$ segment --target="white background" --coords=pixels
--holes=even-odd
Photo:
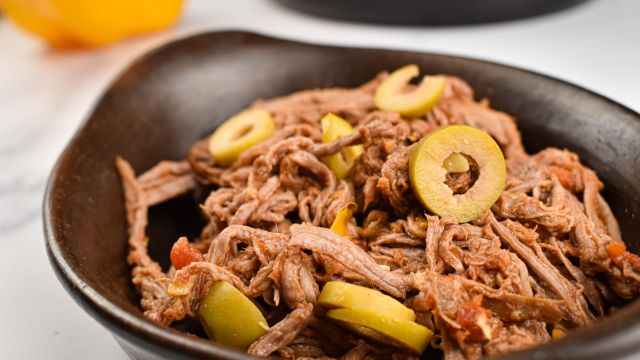
[[[54,276],[46,257],[41,226],[41,201],[48,172],[66,143],[105,87],[132,60],[148,50],[171,39],[200,31],[219,29],[247,29],[283,37],[319,43],[431,51],[459,54],[511,64],[561,78],[598,92],[640,112],[640,0],[595,0],[564,12],[522,21],[467,27],[430,28],[374,26],[331,21],[302,15],[265,0],[190,0],[178,25],[169,32],[134,39],[106,48],[89,51],[50,52],[36,40],[18,31],[4,19],[0,21],[0,359],[122,359],[127,358],[107,331],[85,313],[65,292]]]

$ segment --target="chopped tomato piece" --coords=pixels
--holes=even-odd
[[[613,263],[621,268],[625,264],[633,266],[638,266],[640,263],[640,257],[630,252],[626,251],[626,247],[625,244],[617,243],[612,243],[607,246],[607,252]]]
[[[186,237],[180,237],[174,244],[170,253],[171,264],[178,270],[194,262],[202,261],[203,257],[201,253],[194,247],[190,244]]]
[[[456,320],[468,334],[469,338],[477,341],[490,340],[492,337],[492,332],[488,322],[488,317],[492,314],[481,306],[483,297],[482,295],[478,295],[459,308],[456,315]]]
[[[612,261],[617,261],[617,258],[622,255],[626,252],[626,247],[624,244],[616,243],[610,243],[607,247],[607,252]]]
[[[582,176],[576,174],[582,174],[582,172],[578,172],[574,171],[570,168],[553,165],[549,165],[548,170],[556,176],[560,182],[562,186],[566,189],[576,192],[582,188]]]
[[[623,255],[624,260],[629,264],[635,266],[637,266],[640,262],[640,257],[639,257],[636,255],[627,251]]]

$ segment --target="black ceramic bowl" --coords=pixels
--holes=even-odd
[[[401,25],[427,25],[432,26],[472,24],[511,20],[541,15],[562,10],[581,3],[586,0],[278,0],[279,2],[296,10],[315,15],[342,20]]]
[[[128,354],[135,359],[185,359],[208,358],[247,359],[246,355],[172,329],[159,326],[145,319],[138,306],[138,298],[128,276],[126,226],[120,184],[114,168],[114,160],[117,154],[129,160],[139,173],[163,159],[182,159],[195,141],[209,133],[222,120],[259,98],[268,98],[303,89],[333,86],[355,86],[369,79],[381,70],[397,68],[408,63],[415,63],[428,72],[454,74],[468,80],[479,96],[490,98],[492,105],[517,116],[527,149],[532,152],[547,146],[566,147],[580,154],[583,161],[597,170],[606,185],[605,194],[621,224],[624,237],[630,249],[637,251],[640,235],[640,140],[640,115],[622,106],[591,92],[549,77],[493,63],[451,56],[411,52],[319,46],[281,40],[244,32],[223,32],[198,35],[168,44],[148,54],[129,67],[107,90],[61,156],[51,175],[44,201],[44,223],[48,252],[54,269],[66,289],[81,306],[109,329]],[[510,355],[508,359],[587,359],[618,358],[640,350],[640,303],[634,302],[591,328],[573,333],[561,340],[528,351]],[[149,231],[152,256],[167,264],[169,245],[181,234],[195,233],[201,225],[190,198],[181,198],[151,209]]]

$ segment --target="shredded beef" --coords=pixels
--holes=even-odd
[[[552,329],[568,330],[588,326],[620,304],[640,295],[640,258],[626,250],[616,217],[600,193],[604,186],[594,171],[582,164],[577,154],[552,147],[527,155],[513,117],[490,107],[488,98],[476,102],[472,88],[460,78],[445,75],[445,88],[440,102],[422,117],[402,117],[398,113],[376,110],[374,92],[387,73],[383,73],[361,87],[307,90],[269,100],[257,100],[251,107],[269,110],[276,125],[271,138],[241,153],[230,166],[222,167],[208,152],[208,137],[195,143],[184,161],[163,161],[137,178],[130,164],[118,157],[115,165],[121,177],[128,228],[132,281],[140,293],[142,310],[150,320],[166,325],[196,315],[200,302],[215,281],[226,281],[263,308],[271,328],[248,349],[249,354],[294,359],[417,359],[416,355],[387,345],[370,342],[330,322],[316,304],[322,285],[329,280],[346,281],[377,289],[397,299],[416,312],[416,321],[437,333],[431,344],[443,351],[445,359],[470,359],[505,354],[550,341]],[[423,208],[412,192],[408,164],[415,142],[436,129],[452,124],[463,124],[479,128],[493,137],[502,149],[507,163],[506,187],[496,203],[479,218],[468,224],[458,224],[453,217],[433,215]],[[166,272],[148,255],[146,232],[148,208],[191,191],[203,194],[200,206],[207,225],[190,245],[180,240],[199,256]],[[338,179],[322,159],[355,144],[364,147],[345,179]],[[333,142],[322,143],[321,117],[330,112],[345,118],[356,131]],[[480,170],[470,158],[471,171],[447,174],[446,183],[455,194],[463,193],[472,188]],[[345,237],[329,230],[340,209],[356,201],[359,212],[347,221]]]
[[[166,284],[161,281],[165,276],[159,264],[151,259],[147,251],[145,231],[147,220],[148,205],[144,190],[135,177],[135,173],[128,162],[119,157],[116,160],[116,166],[122,180],[125,205],[129,227],[129,237],[128,241],[130,249],[127,260],[132,267],[132,281],[137,287],[141,295],[141,306],[146,316],[157,322],[163,322],[162,315],[169,297],[166,291]]]
[[[417,298],[416,306],[422,310],[431,309],[436,317],[436,327],[448,336],[443,337],[443,348],[446,358],[457,358],[460,351],[468,358],[479,358],[482,354],[483,348],[499,346],[498,342],[510,341],[501,336],[505,328],[515,329],[526,338],[533,339],[539,335],[536,323],[558,323],[563,317],[563,308],[566,303],[561,301],[521,296],[502,290],[496,290],[458,275],[441,275],[433,273],[416,274],[415,285],[421,292]],[[538,341],[518,342],[509,347],[512,351],[533,345]],[[468,315],[469,306],[475,306],[477,315],[473,316]],[[549,336],[542,335],[545,341]]]
[[[327,229],[306,225],[300,225],[296,224],[291,226],[291,238],[288,246],[298,247],[324,256],[334,261],[352,273],[362,276],[368,283],[381,289],[398,298],[404,298],[406,290],[402,278],[378,266],[372,258],[362,249],[347,239],[338,235]]]
[[[409,160],[413,146],[409,146],[399,151],[394,152],[389,156],[380,169],[380,177],[377,182],[377,187],[382,194],[387,200],[392,209],[396,210],[396,215],[402,215],[407,213],[411,205],[416,206],[416,202],[410,192],[410,184],[408,172],[409,164]]]
[[[281,321],[269,329],[267,333],[251,345],[248,351],[249,354],[257,356],[267,356],[275,351],[291,342],[306,326],[312,317],[313,304],[307,303],[296,308]]]
[[[386,112],[372,112],[362,120],[359,130],[364,140],[364,153],[357,158],[352,171],[352,181],[355,187],[362,190],[360,199],[358,199],[363,209],[367,209],[378,201],[380,197],[377,186],[381,170],[388,156],[397,150],[404,149],[410,130],[408,123],[396,113]]]

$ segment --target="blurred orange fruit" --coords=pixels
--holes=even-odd
[[[147,32],[155,31],[166,28],[173,24],[180,13],[183,6],[183,0],[112,0],[104,1],[70,0],[0,0],[0,4],[8,17],[25,30],[44,39],[54,47],[89,47],[105,45],[129,36]]]

